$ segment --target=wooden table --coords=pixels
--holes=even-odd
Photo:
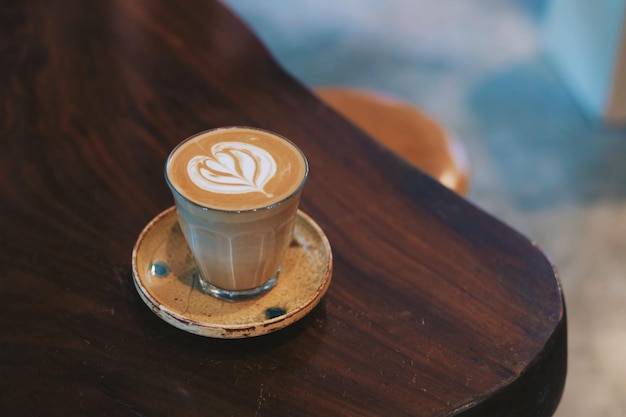
[[[223,5],[209,1],[55,1],[5,1],[0,7],[0,187],[1,273],[0,284],[0,415],[231,416],[549,416],[558,404],[566,373],[566,324],[562,293],[552,265],[533,243],[397,158],[323,104],[281,69],[251,32]],[[225,125],[256,125],[288,136],[305,151],[312,170],[301,206],[325,231],[334,249],[334,280],[321,304],[300,322],[270,335],[242,340],[215,340],[186,333],[163,322],[140,301],[131,276],[131,251],[141,229],[158,213],[173,203],[162,176],[165,157],[178,142],[197,131]]]

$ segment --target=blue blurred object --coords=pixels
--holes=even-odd
[[[619,56],[624,47],[622,36],[626,4],[626,0],[551,0],[545,23],[545,33],[546,49],[550,58],[568,86],[586,111],[594,117],[606,118],[611,121],[626,121],[626,102],[617,102],[618,98],[614,94],[620,83],[626,82],[626,76],[619,76],[626,68],[619,66]]]

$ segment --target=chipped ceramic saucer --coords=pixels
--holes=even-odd
[[[293,240],[287,251],[276,287],[261,297],[250,301],[226,302],[201,292],[197,280],[194,276],[197,267],[178,224],[178,217],[175,207],[171,207],[155,217],[141,232],[133,250],[132,263],[134,283],[141,298],[152,311],[169,324],[188,332],[208,337],[233,339],[260,336],[283,328],[301,319],[317,305],[329,287],[332,274],[332,251],[323,230],[305,213],[298,211]]]

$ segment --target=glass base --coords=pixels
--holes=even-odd
[[[227,290],[216,286],[204,280],[198,271],[196,275],[200,288],[205,294],[211,295],[221,300],[232,302],[249,300],[257,298],[261,296],[270,290],[276,285],[280,271],[280,267],[275,275],[270,278],[266,283],[258,287],[244,290]]]

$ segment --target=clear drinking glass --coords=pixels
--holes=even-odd
[[[303,153],[290,141],[274,133],[254,128],[234,127],[202,132],[185,140],[172,151],[166,164],[165,175],[167,183],[173,194],[180,226],[198,266],[197,278],[201,288],[204,292],[228,301],[244,300],[260,296],[276,284],[280,271],[280,265],[292,237],[301,192],[308,175],[308,163]],[[276,178],[279,174],[289,170],[289,177],[284,178],[282,192],[267,193],[260,185],[273,171]],[[194,190],[192,182],[180,180],[188,173],[192,178],[197,171],[204,175],[208,192]],[[176,155],[182,149],[197,145],[189,141],[198,142],[197,152],[203,155],[182,159]],[[286,149],[291,159],[287,168],[280,166],[288,163],[279,159],[279,153]],[[216,136],[223,136],[224,140],[211,143],[206,141]],[[246,164],[257,167],[257,176],[250,174],[251,170]],[[256,139],[245,142],[238,134]],[[191,161],[200,157],[200,169]],[[201,201],[204,194],[210,194],[211,200]],[[296,166],[301,173],[297,175],[291,175]],[[272,171],[270,160],[278,161]],[[279,181],[271,176],[267,183]],[[229,204],[236,199],[243,201],[238,203]],[[266,149],[266,154],[256,148]]]

